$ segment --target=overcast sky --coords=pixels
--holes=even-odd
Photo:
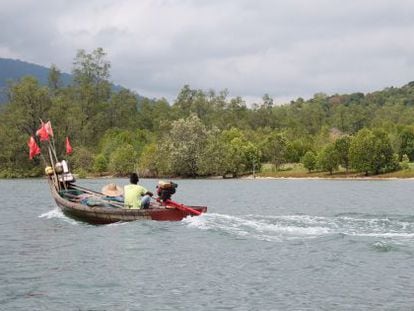
[[[111,80],[148,97],[165,97],[170,101],[174,100],[183,85],[188,84],[193,88],[219,91],[227,88],[232,96],[242,96],[247,102],[258,101],[266,92],[279,104],[298,97],[308,98],[320,91],[328,94],[375,91],[390,86],[401,86],[414,79],[414,1],[404,0],[209,0],[66,0],[0,0],[0,57],[19,59],[46,66],[54,64],[64,72],[70,72],[77,49],[85,49],[88,53],[99,47],[103,48],[111,65]]]

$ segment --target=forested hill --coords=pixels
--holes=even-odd
[[[19,60],[10,59],[4,58],[0,58],[0,105],[5,103],[7,100],[6,92],[7,92],[8,83],[11,82],[20,80],[23,76],[32,76],[36,78],[41,85],[48,85],[48,80],[50,68],[35,64]],[[67,86],[72,83],[73,77],[71,74],[61,72],[60,75],[60,81],[62,84],[62,86]],[[115,91],[119,91],[123,87],[116,85],[112,86]]]
[[[76,173],[106,173],[123,175],[138,169],[142,176],[238,176],[267,167],[277,170],[287,164],[302,165],[310,171],[316,170],[325,172],[350,171],[363,174],[377,174],[406,168],[409,162],[414,159],[414,81],[400,87],[391,87],[371,93],[336,94],[330,95],[319,93],[306,100],[300,98],[282,105],[277,105],[266,93],[261,100],[250,107],[241,97],[229,98],[226,90],[221,91],[193,89],[188,85],[183,86],[172,104],[163,99],[151,100],[137,97],[135,93],[126,89],[114,90],[108,79],[110,66],[102,49],[98,49],[89,54],[82,50],[78,52],[73,63],[73,82],[68,85],[61,84],[61,75],[55,67],[49,71],[47,87],[32,77],[23,78],[10,86],[11,100],[0,109],[0,166],[0,177],[29,176],[42,174],[41,158],[28,159],[27,140],[39,128],[39,119],[50,120],[53,124],[58,154],[64,156],[64,143],[66,135],[71,138],[74,150],[68,159]],[[42,150],[47,150],[45,143],[39,143]]]
[[[25,76],[31,76],[36,77],[40,84],[47,85],[48,83],[49,68],[24,61],[4,58],[0,58],[0,104],[5,102],[6,100],[5,92],[7,91],[8,82],[13,81],[17,81]],[[72,80],[72,75],[65,73],[61,73],[61,80],[64,85],[69,85]]]

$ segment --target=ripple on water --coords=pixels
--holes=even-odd
[[[398,247],[395,245],[387,241],[377,241],[372,244],[371,243],[371,248],[376,251],[379,252],[385,252],[383,253],[394,251],[398,251]]]
[[[213,213],[209,213],[200,217],[188,218],[183,221],[187,226],[203,230],[207,230],[230,236],[256,239],[270,241],[282,241],[288,239],[298,239],[317,238],[327,236],[331,236],[343,238],[347,236],[353,236],[407,240],[414,239],[414,223],[410,223],[403,219],[396,217],[376,217],[372,215],[366,216],[357,213],[330,217],[323,217],[307,215],[286,215],[276,216],[250,215],[235,216]]]
[[[4,203],[1,207],[0,244],[0,309],[9,310],[214,310],[224,309],[245,310],[395,310],[409,310],[413,307],[414,213],[412,207],[412,190],[414,182],[390,182],[239,180],[181,180],[177,200],[193,204],[209,205],[209,213],[198,217],[187,218],[181,222],[137,222],[98,226],[86,225],[66,217],[55,205],[44,180],[0,181],[0,192]],[[80,180],[82,186],[98,189],[109,182],[124,184],[125,180],[97,180]],[[17,187],[31,190],[22,198],[15,195]],[[152,180],[143,180],[143,185],[150,190],[157,182]]]

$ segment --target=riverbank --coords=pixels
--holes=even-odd
[[[282,165],[276,170],[274,166],[270,164],[265,164],[261,167],[261,171],[253,175],[253,174],[243,177],[248,179],[257,178],[263,178],[283,179],[287,178],[292,179],[347,179],[370,180],[374,179],[378,180],[385,179],[414,179],[414,163],[409,163],[408,167],[397,171],[384,173],[375,175],[373,174],[366,175],[362,172],[358,172],[351,170],[346,171],[344,168],[340,167],[338,171],[336,171],[331,174],[325,171],[314,171],[310,172],[299,163],[288,163]]]
[[[307,170],[296,167],[293,168],[283,169],[276,171],[262,171],[254,174],[248,174],[237,177],[240,179],[339,179],[362,180],[373,180],[396,179],[414,179],[414,168],[410,168],[393,172],[375,175],[366,175],[362,173],[349,171],[350,172],[341,171],[332,173],[318,171],[308,172]],[[101,174],[85,173],[79,174],[75,173],[75,179],[99,179],[128,178],[128,176],[115,175],[107,173]],[[31,178],[40,178],[44,176],[18,176],[13,175],[12,177],[0,177],[0,179]],[[182,179],[182,177],[173,177],[143,177],[141,178],[156,179]],[[210,176],[208,177],[197,177],[194,179],[224,179],[224,176]],[[230,177],[226,177],[226,179],[233,179]]]
[[[332,174],[328,172],[311,172],[292,170],[281,171],[271,172],[263,172],[253,175],[246,176],[243,178],[250,179],[258,178],[263,179],[349,179],[367,180],[396,179],[414,179],[414,170],[410,169],[406,169],[408,170],[403,170],[381,174],[375,175],[366,175],[362,173],[350,172],[336,172]]]
[[[403,170],[405,171],[400,171],[383,174],[365,176],[364,174],[339,172],[331,174],[324,172],[312,172],[308,173],[306,172],[284,171],[270,172],[245,175],[238,177],[238,179],[307,179],[311,180],[314,179],[337,180],[380,180],[403,179],[414,179],[414,170]],[[126,176],[124,177],[112,175],[89,175],[85,177],[77,177],[77,179],[101,179],[124,178],[129,178]],[[233,179],[231,178],[224,178],[221,176],[212,176],[208,177],[198,177],[194,179],[207,179],[211,180],[228,179]],[[150,179],[158,179],[162,180],[177,179],[182,179],[182,177],[144,177]]]

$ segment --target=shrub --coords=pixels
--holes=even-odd
[[[93,167],[94,171],[100,173],[100,174],[106,171],[108,166],[108,161],[104,155],[103,154],[99,154],[95,157]]]
[[[315,154],[311,151],[307,151],[302,159],[302,162],[305,168],[310,172],[316,168],[316,158]]]
[[[136,153],[132,145],[127,144],[127,145],[118,148],[118,149],[111,153],[109,167],[112,172],[116,174],[122,175],[126,175],[131,172],[135,171],[136,159]]]
[[[409,161],[410,161],[408,156],[406,155],[408,154],[404,154],[402,157],[402,162],[400,164],[401,168],[405,170],[409,169]]]

